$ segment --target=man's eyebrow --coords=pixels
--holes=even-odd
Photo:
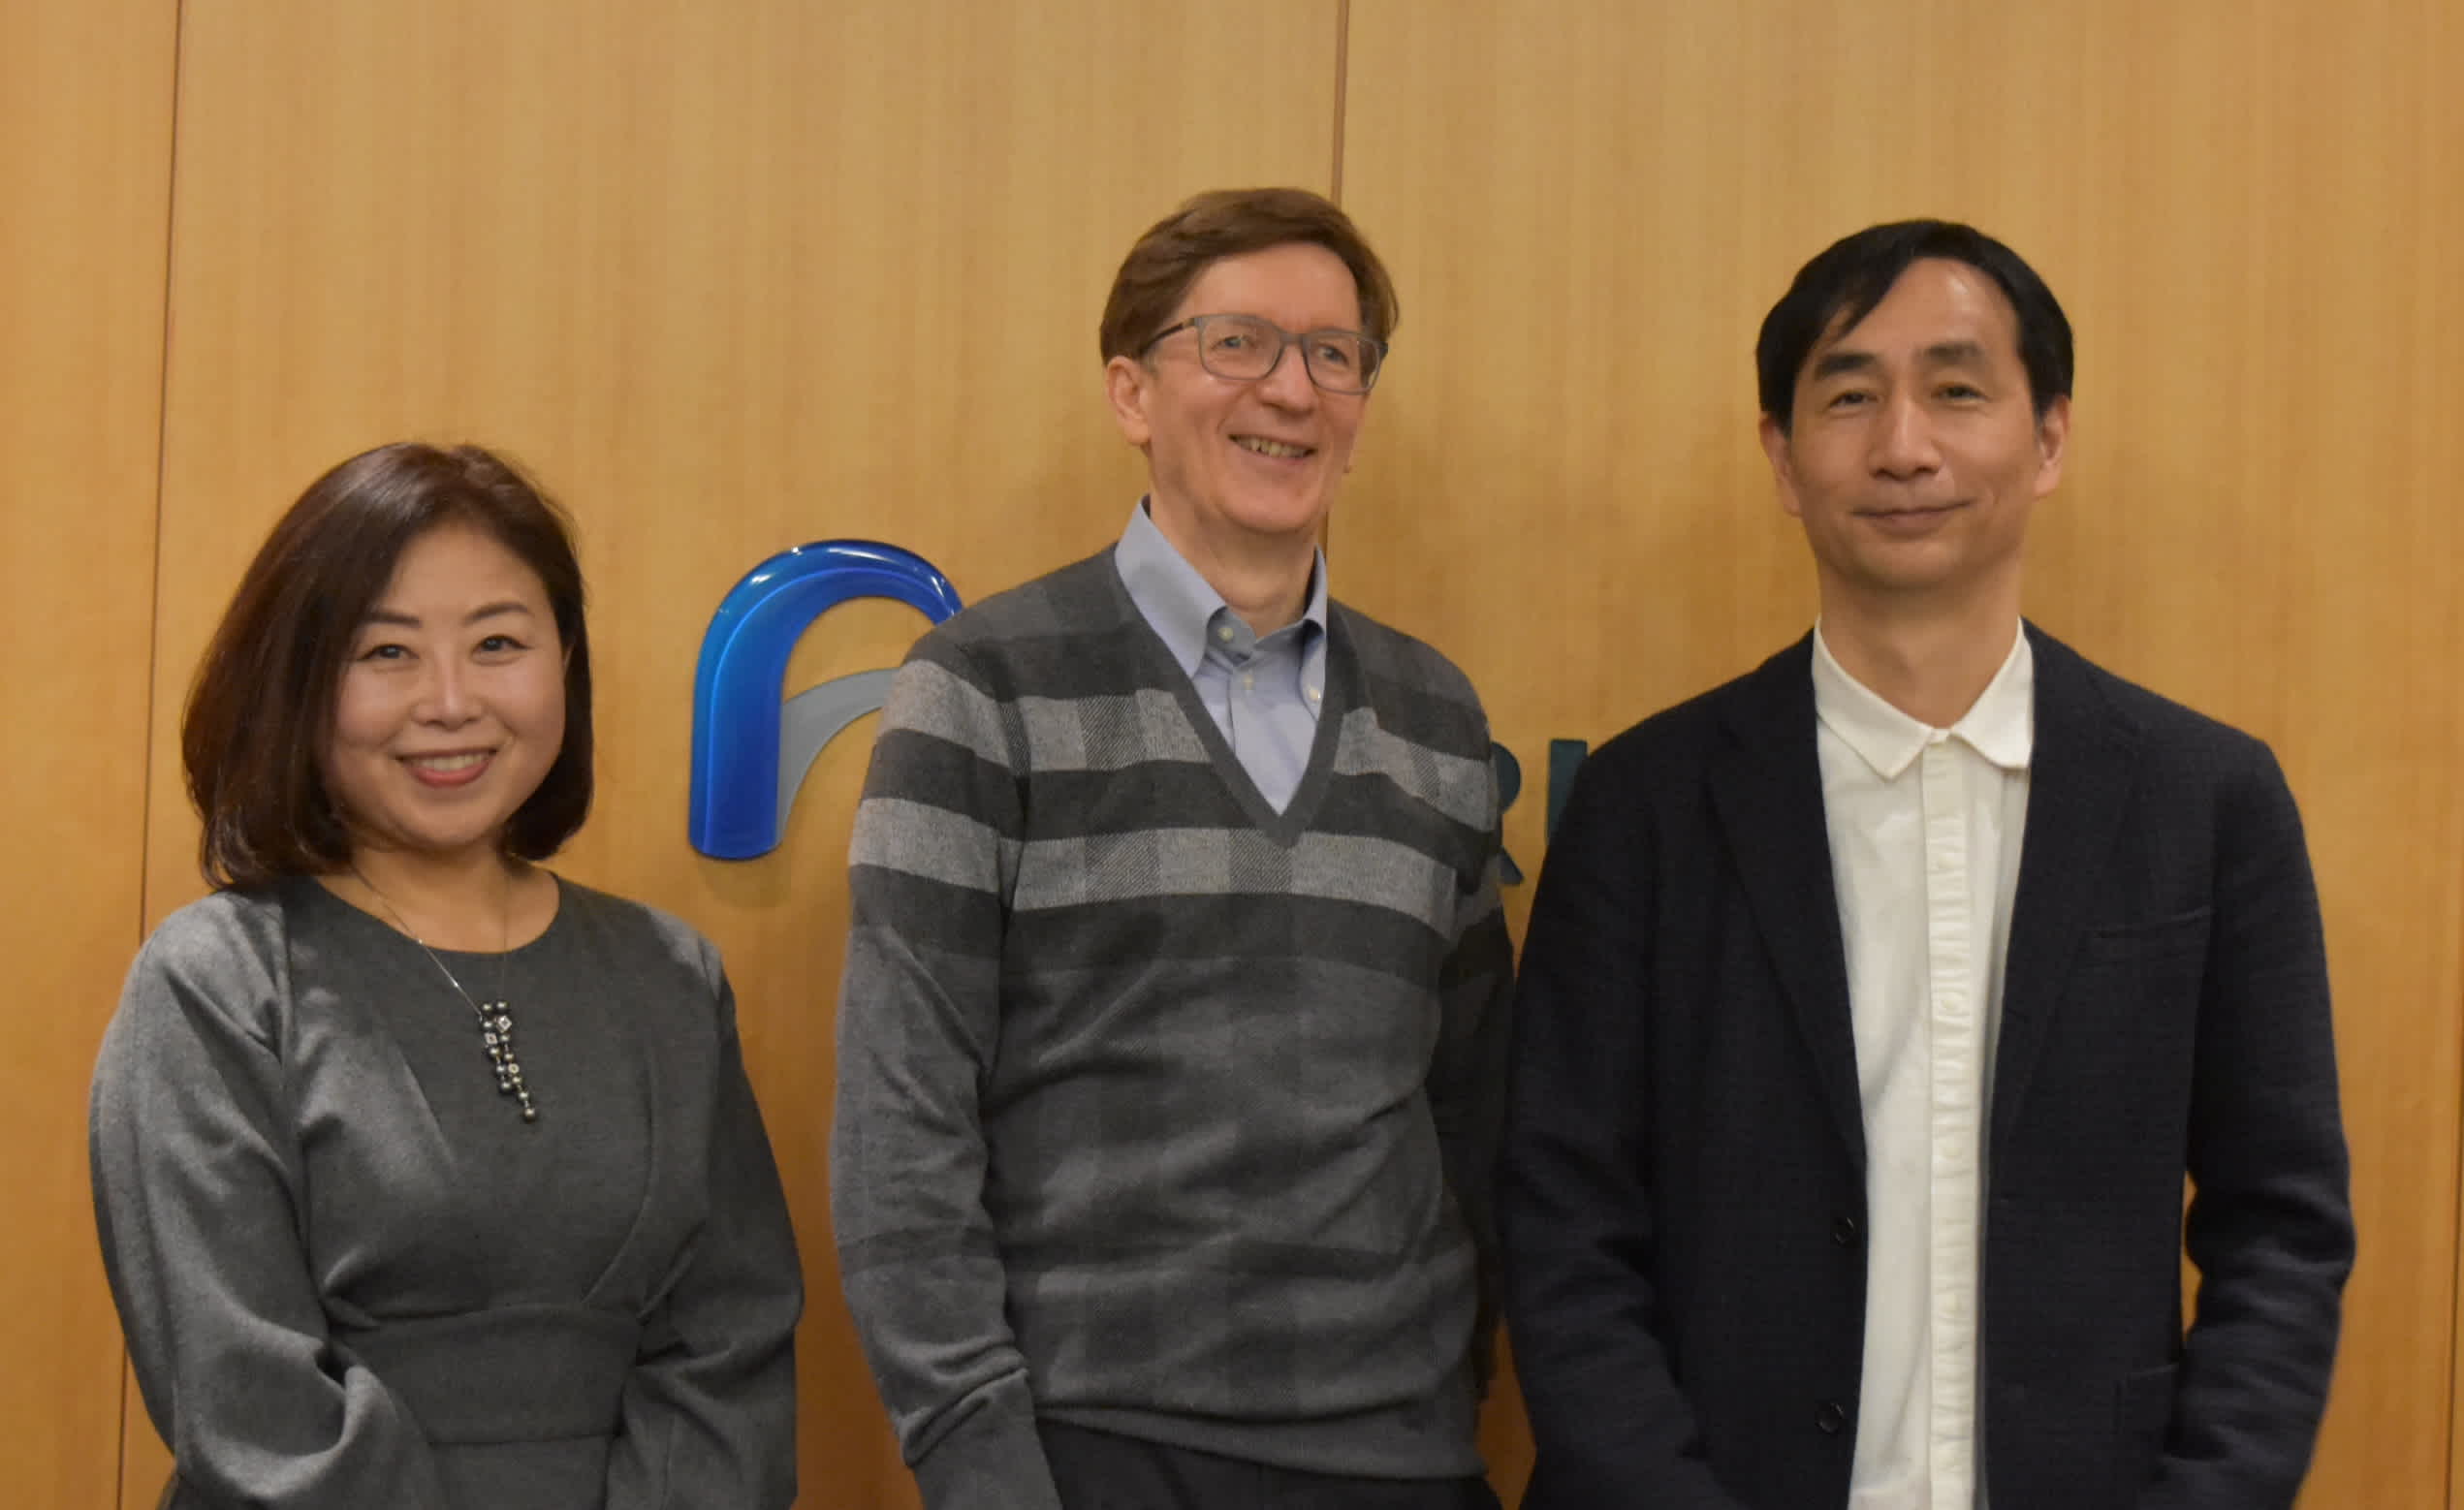
[[[1986,361],[1986,353],[1982,345],[1976,341],[1964,339],[1938,343],[1926,348],[1922,356],[1928,364],[1939,366],[1981,363]]]
[[[1859,350],[1843,348],[1830,351],[1817,358],[1809,375],[1812,379],[1818,380],[1848,373],[1869,371],[1880,365],[1875,354]]]
[[[1879,359],[1874,353],[1852,348],[1836,348],[1817,357],[1808,376],[1816,381],[1846,374],[1873,371],[1880,366]],[[1974,340],[1960,339],[1936,343],[1925,348],[1920,355],[1923,364],[1934,367],[1982,364],[1989,359],[1982,344]]]

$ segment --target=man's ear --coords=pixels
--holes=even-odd
[[[1778,499],[1784,512],[1794,518],[1802,518],[1802,510],[1796,494],[1790,452],[1790,437],[1776,418],[1766,413],[1759,421],[1759,437],[1773,473]]]
[[[1107,362],[1104,371],[1105,392],[1119,426],[1125,440],[1134,447],[1145,448],[1152,437],[1152,426],[1146,414],[1148,389],[1154,375],[1140,362],[1127,356],[1115,356]]]
[[[2069,432],[2071,413],[2070,399],[2065,395],[2054,398],[2037,422],[2037,437],[2040,456],[2038,473],[2035,484],[2034,496],[2042,497],[2052,492],[2060,484]]]

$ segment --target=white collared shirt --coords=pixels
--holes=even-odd
[[[1848,675],[1816,630],[1813,666],[1819,769],[1845,952],[1867,1147],[1867,1310],[1849,1510],[1984,1510],[1979,1407],[1978,1284],[1987,1114],[2000,1018],[2007,938],[2024,829],[2033,740],[2033,653],[2017,623],[2011,652],[1974,705],[1948,730],[1936,730],[1902,712]]]

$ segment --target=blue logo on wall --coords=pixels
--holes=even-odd
[[[842,603],[861,598],[885,598],[909,604],[936,624],[959,613],[963,602],[942,573],[922,557],[895,546],[843,539],[800,546],[775,554],[742,578],[721,602],[702,644],[696,678],[691,757],[689,837],[697,852],[719,860],[750,860],[776,848],[799,787],[821,748],[847,726],[883,706],[894,671],[883,668],[836,677],[783,699],[785,673],[796,643],[817,618]]]

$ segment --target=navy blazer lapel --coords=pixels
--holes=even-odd
[[[2063,645],[2028,624],[2035,662],[2035,728],[2024,838],[2006,956],[2000,1036],[1992,1086],[1992,1147],[2001,1147],[2011,1134],[2031,1078],[2113,849],[2135,775],[2137,733],[2096,684],[2096,669]]]
[[[1709,778],[1714,806],[1776,976],[1797,1018],[1845,1145],[1861,1169],[1865,1156],[1860,1094],[1839,912],[1833,880],[1816,746],[1809,636],[1735,685],[1722,720],[1734,744],[1714,763]]]

